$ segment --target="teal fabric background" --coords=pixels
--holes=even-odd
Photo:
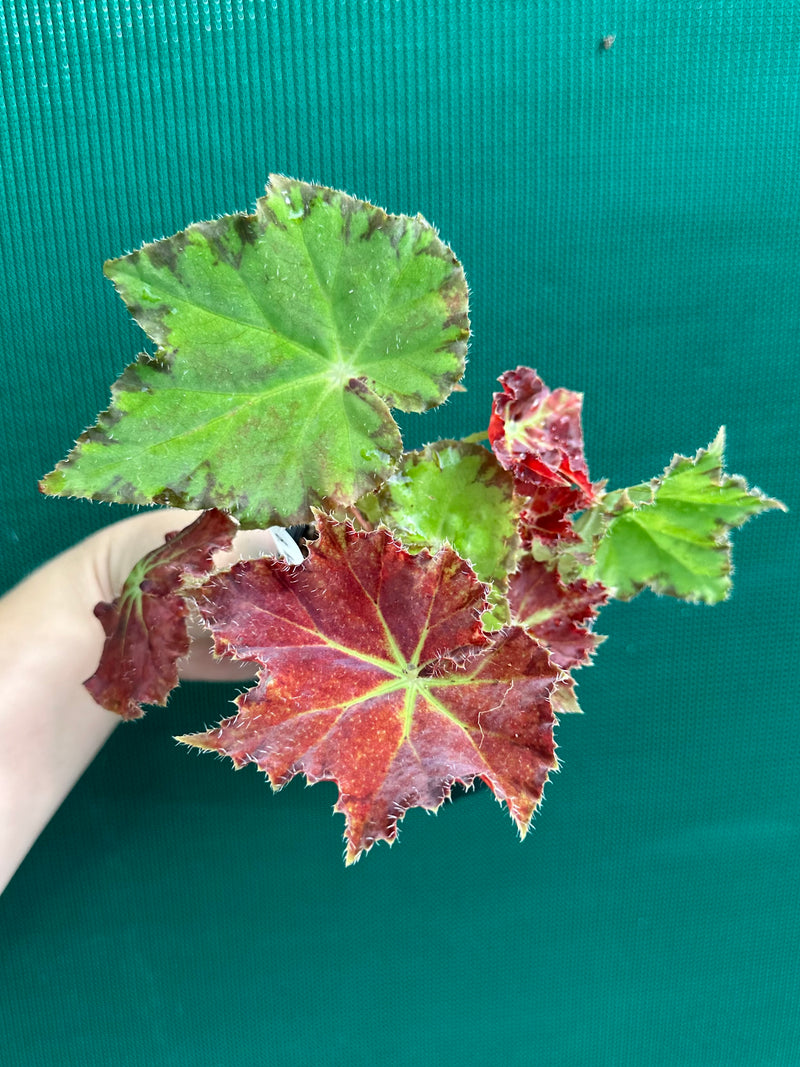
[[[292,785],[273,797],[261,776],[178,751],[170,737],[221,719],[232,690],[186,685],[166,710],[118,730],[43,835],[0,901],[0,1047],[7,1066],[430,1065],[800,1065],[800,785],[797,642],[800,194],[800,4],[795,0],[203,0],[153,4],[147,0],[1,0],[0,286],[3,587],[126,508],[40,498],[35,484],[107,404],[110,384],[146,341],[101,273],[102,261],[203,218],[252,207],[270,170],[342,188],[394,211],[423,212],[462,259],[472,291],[473,340],[464,393],[436,412],[402,419],[407,445],[484,428],[497,375],[521,362],[536,366],[548,384],[585,391],[584,426],[591,473],[621,487],[660,473],[674,451],[692,454],[726,424],[728,468],[790,505],[736,532],[734,596],[711,610],[644,595],[604,610],[597,629],[610,637],[578,682],[584,716],[565,719],[557,732],[562,764],[524,845],[489,794],[465,798],[433,818],[412,811],[393,850],[381,847],[346,871],[332,785]]]

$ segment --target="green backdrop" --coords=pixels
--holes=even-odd
[[[610,637],[579,681],[584,717],[569,717],[557,731],[562,764],[524,845],[489,794],[465,798],[433,817],[411,812],[395,848],[379,847],[352,869],[342,866],[341,817],[331,817],[334,787],[293,784],[274,797],[260,775],[178,751],[170,736],[219,720],[233,691],[187,685],[166,710],[117,731],[36,845],[0,902],[0,1057],[4,1065],[436,1065],[800,1065],[800,787],[797,626],[800,217],[800,4],[795,0],[262,0],[1,0],[0,213],[3,586],[125,509],[39,497],[35,484],[107,403],[110,383],[145,342],[101,272],[102,261],[199,219],[251,208],[271,170],[345,189],[394,211],[423,212],[462,259],[472,291],[473,338],[466,388],[438,412],[403,419],[408,445],[483,428],[497,375],[520,362],[536,366],[548,384],[584,391],[586,450],[593,476],[628,485],[660,472],[675,450],[691,455],[726,423],[728,467],[793,508],[761,517],[736,534],[734,596],[711,610],[645,595],[604,610],[597,629]]]

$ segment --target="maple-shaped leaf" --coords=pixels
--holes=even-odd
[[[311,505],[347,505],[377,486],[392,472],[402,451],[400,432],[389,410],[423,411],[442,402],[463,374],[468,330],[466,281],[457,259],[422,217],[393,216],[372,205],[327,188],[273,175],[253,215],[236,214],[192,225],[182,232],[106,264],[105,269],[136,320],[159,347],[154,357],[142,355],[113,386],[111,407],[79,438],[75,448],[40,484],[45,493],[133,503],[162,503],[185,508],[225,508],[247,526],[289,525],[309,521]]]
[[[187,582],[205,575],[212,569],[214,552],[230,548],[237,527],[235,522],[219,510],[209,510],[182,530],[167,535],[165,544],[146,554],[132,569],[119,596],[111,603],[101,602],[96,605],[95,614],[102,624],[106,638],[100,662],[96,671],[84,684],[97,703],[127,719],[142,717],[142,704],[164,704],[169,693],[178,683],[178,662],[189,651]]]
[[[410,806],[437,810],[456,782],[468,785],[481,778],[507,806],[522,835],[526,832],[549,772],[555,768],[552,699],[566,679],[542,645],[519,628],[503,630],[492,640],[482,630],[478,618],[486,606],[485,591],[466,562],[447,545],[434,555],[423,550],[412,556],[384,528],[363,532],[319,514],[319,536],[303,565],[293,568],[270,559],[243,562],[207,581],[197,600],[219,652],[261,664],[259,684],[237,698],[238,713],[206,733],[181,737],[182,742],[229,756],[237,768],[255,762],[277,789],[300,772],[310,781],[335,780],[340,790],[336,810],[345,814],[348,863],[379,840],[394,841],[398,822]]]
[[[479,579],[489,585],[490,613],[484,617],[483,626],[494,628],[508,622],[507,592],[509,572],[515,568],[519,549],[517,532],[518,508],[514,495],[512,476],[502,468],[493,454],[479,445],[460,441],[444,440],[403,456],[399,469],[377,494],[371,514],[377,514],[407,547],[426,547],[434,551],[449,543],[471,565]]]
[[[579,490],[576,510],[590,506],[594,501],[597,491],[590,481],[584,456],[581,420],[582,395],[562,388],[550,391],[535,371],[528,367],[519,366],[500,375],[503,392],[494,394],[488,434],[491,445],[502,466],[514,474],[519,492],[537,491],[542,484],[554,487],[569,487]]]
[[[629,600],[646,586],[657,592],[696,602],[716,603],[725,599],[731,589],[731,553],[729,531],[765,509],[785,509],[784,504],[748,487],[742,477],[725,475],[723,471],[724,427],[707,449],[700,449],[694,458],[676,455],[661,477],[647,484],[607,494],[598,509],[605,512],[602,534],[596,548],[596,564],[585,571],[587,579],[598,578],[618,599]]]
[[[604,637],[592,633],[591,628],[599,610],[608,600],[608,590],[599,582],[590,583],[581,578],[567,584],[560,578],[555,559],[546,562],[526,553],[510,580],[509,600],[513,622],[530,632],[547,646],[556,664],[564,670],[570,670],[588,664],[595,649]]]

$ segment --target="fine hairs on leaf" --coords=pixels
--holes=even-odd
[[[337,783],[349,864],[380,841],[394,842],[405,811],[416,806],[435,812],[457,790],[488,785],[524,837],[556,761],[554,731],[558,715],[578,711],[573,672],[591,664],[602,637],[593,630],[598,613],[611,597],[627,601],[646,588],[691,602],[717,603],[731,592],[731,530],[762,511],[784,507],[723,470],[724,431],[692,458],[678,456],[650,483],[614,490],[590,477],[583,446],[581,393],[547,386],[531,366],[505,370],[485,414],[484,429],[406,452],[392,410],[423,412],[461,389],[469,330],[467,286],[460,262],[425,219],[392,214],[336,190],[273,174],[254,212],[202,222],[106,264],[105,272],[157,350],[132,362],[113,386],[110,405],[39,485],[44,494],[203,511],[136,564],[116,599],[95,609],[107,637],[99,666],[85,685],[96,701],[126,719],[141,717],[145,705],[165,705],[189,646],[187,617],[193,609],[213,637],[216,655],[255,664],[258,679],[217,727],[178,738],[186,745],[228,757],[236,769],[253,763],[277,790],[297,774]],[[278,525],[297,562],[260,557],[220,569],[214,561],[240,528],[266,529]]]

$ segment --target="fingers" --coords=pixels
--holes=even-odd
[[[91,554],[102,599],[113,600],[119,593],[132,568],[144,555],[163,544],[167,534],[185,528],[198,518],[203,512],[160,508],[146,511],[106,527],[86,542],[87,550]],[[254,558],[265,555],[279,554],[275,536],[268,530],[238,530],[230,551],[216,553],[214,557],[215,568],[224,569],[241,559]]]
[[[180,667],[181,677],[188,680],[245,681],[254,679],[258,669],[256,665],[236,660],[215,658],[214,653],[213,638],[203,623],[196,608],[192,604],[189,625],[191,647],[190,654]],[[217,553],[213,559],[217,569],[227,569],[240,560],[279,555],[289,557],[289,562],[302,562],[302,556],[295,542],[280,528],[276,527],[267,530],[242,530],[237,533],[230,551]]]
[[[239,530],[235,537],[230,551],[216,553],[214,557],[214,564],[217,569],[227,569],[239,560],[257,558],[267,555],[272,556],[278,554],[276,540],[271,530]]]
[[[163,544],[167,534],[189,526],[202,512],[160,508],[146,511],[105,528],[84,543],[90,565],[94,572],[99,593],[97,599],[111,601],[118,596],[132,568],[144,555]],[[257,669],[254,665],[233,660],[216,658],[213,653],[213,639],[200,618],[196,608],[190,602],[188,625],[191,644],[190,653],[180,666],[181,677],[193,680],[246,680],[254,678]],[[301,563],[303,558],[299,548],[288,533],[278,526],[267,530],[239,530],[234,537],[231,549],[214,553],[214,565],[217,570],[227,569],[240,560],[280,555],[292,563]]]

